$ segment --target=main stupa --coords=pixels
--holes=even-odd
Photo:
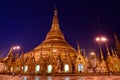
[[[69,52],[71,57],[74,57],[76,53],[76,50],[68,44],[68,43],[65,39],[63,34],[60,29],[59,24],[57,10],[56,8],[54,11],[54,14],[53,19],[50,31],[48,32],[46,37],[44,41],[30,52],[31,53],[34,55],[36,62],[38,60],[40,56],[41,56],[46,59],[51,55],[53,55],[53,54],[57,56],[59,55],[63,57],[68,53],[65,52]]]

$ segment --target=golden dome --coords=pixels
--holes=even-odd
[[[59,27],[58,18],[57,14],[57,10],[55,8],[54,15],[51,28],[46,37],[44,41],[33,50],[35,57],[36,58],[37,56],[37,59],[39,54],[40,56],[40,53],[46,51],[47,50],[50,54],[50,50],[53,48],[59,50],[57,51],[61,51],[59,53],[67,50],[68,51],[72,53],[76,53],[76,50],[68,44],[64,37],[64,36]]]

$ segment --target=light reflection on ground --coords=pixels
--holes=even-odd
[[[43,77],[39,76],[34,77],[32,76],[33,77],[27,76],[29,77],[24,76],[24,78],[23,76],[24,80],[120,80],[120,76],[41,76]]]
[[[20,76],[22,77],[16,76],[12,76],[4,75],[0,75],[0,80],[120,80],[120,76]]]

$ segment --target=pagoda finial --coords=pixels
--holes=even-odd
[[[57,7],[55,5],[54,15],[57,15]]]
[[[52,24],[58,24],[59,26],[58,22],[58,18],[57,13],[58,15],[57,7],[55,7],[53,20]]]

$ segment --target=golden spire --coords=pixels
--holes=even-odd
[[[51,30],[60,30],[59,27],[58,14],[57,8],[55,7],[53,19],[52,23],[52,27]]]
[[[110,56],[110,52],[108,48],[108,45],[106,45],[107,55],[108,56]]]
[[[81,49],[78,41],[77,42],[78,52],[81,56]]]
[[[117,37],[115,33],[114,35],[115,39],[116,50],[119,51],[120,51],[120,42]]]
[[[57,13],[58,13],[56,6],[54,12],[53,24],[59,24],[58,21],[58,17]]]
[[[57,8],[55,8],[54,13],[52,24],[52,26],[46,37],[47,40],[53,39],[56,40],[54,39],[58,40],[56,39],[64,40],[64,37],[59,27],[58,15],[57,12],[58,14]]]
[[[100,52],[101,60],[103,60],[104,59],[103,54],[101,47],[102,46],[99,46]]]
[[[6,57],[6,58],[14,56],[13,55],[13,45],[12,45],[9,52]]]
[[[115,53],[113,49],[111,47],[112,56],[115,57]]]
[[[114,54],[116,58],[118,57],[115,49],[114,50]]]
[[[13,45],[12,45],[6,57],[1,60],[4,62],[9,58],[12,58],[13,56]]]
[[[86,52],[84,48],[83,53],[85,58],[86,56]]]

